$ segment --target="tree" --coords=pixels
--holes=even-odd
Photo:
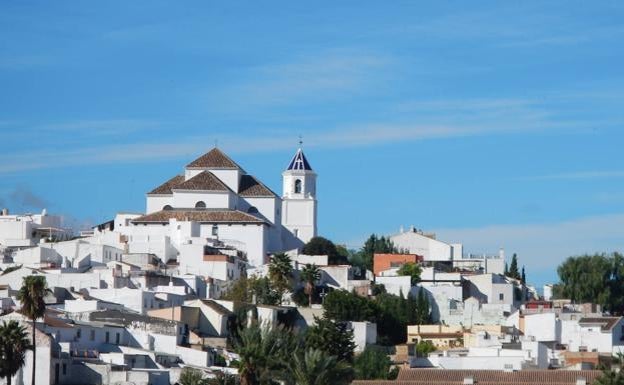
[[[411,262],[407,262],[398,269],[397,274],[401,276],[411,276],[411,282],[412,286],[416,285],[420,280],[422,270],[419,264]]]
[[[383,349],[377,346],[369,345],[365,347],[364,351],[357,356],[354,361],[355,377],[356,379],[365,380],[382,380],[391,379],[393,373],[390,372],[392,362],[389,357]]]
[[[273,256],[269,264],[269,278],[273,287],[280,295],[280,305],[281,303],[283,294],[291,289],[292,284],[291,284],[293,272],[291,257],[284,253],[278,253]]]
[[[296,342],[290,330],[280,327],[271,328],[265,327],[260,327],[256,322],[249,327],[241,329],[238,334],[238,338],[234,342],[234,351],[239,355],[240,359],[238,368],[241,381],[241,385],[257,385],[266,383],[278,373],[286,369],[286,363],[291,359],[296,347]]]
[[[36,373],[36,340],[35,336],[36,324],[36,320],[44,316],[46,307],[45,306],[44,297],[49,292],[45,277],[41,276],[32,275],[23,278],[23,284],[18,292],[17,297],[21,304],[21,312],[32,321],[32,346],[33,354],[32,377],[32,385],[35,385]]]
[[[609,255],[603,254],[585,255],[570,257],[559,266],[557,270],[560,280],[555,292],[558,298],[568,298],[577,303],[590,302],[599,304],[613,313],[623,313],[621,293],[623,283],[621,273],[617,272],[622,269],[621,262],[622,256],[616,253]]]
[[[303,352],[299,352],[295,354],[289,366],[289,370],[286,379],[291,381],[296,385],[338,385],[347,384],[351,381],[352,375],[352,368],[347,362],[338,360],[336,356],[333,356],[322,350],[318,349],[308,349]]]
[[[522,284],[526,284],[526,277],[525,268],[523,264],[521,272],[521,280]]]
[[[332,356],[336,356],[339,361],[352,362],[355,346],[353,338],[353,332],[347,328],[347,323],[333,320],[326,318],[321,318],[315,317],[315,325],[307,329],[305,337],[305,345],[309,348],[318,349],[323,351]]]
[[[427,296],[422,288],[418,292],[416,303],[416,324],[420,325],[427,324],[431,323],[431,311],[429,301]]]
[[[180,375],[179,382],[182,385],[207,385],[208,381],[205,377],[203,372],[200,370],[188,367],[184,367]]]
[[[208,379],[206,385],[236,385],[238,384],[237,377],[228,373],[221,371],[217,371],[214,378],[212,378]]]
[[[260,305],[278,305],[280,302],[280,293],[273,288],[269,278],[263,277],[252,276],[250,277],[242,277],[231,285],[227,291],[221,298],[235,302],[254,303]]]
[[[314,264],[306,264],[301,271],[300,276],[300,280],[305,283],[305,292],[308,296],[308,303],[310,307],[312,304],[312,298],[314,293],[315,287],[316,282],[321,278],[321,273],[319,268]]]
[[[390,239],[383,236],[379,237],[375,234],[371,234],[371,235],[365,242],[360,252],[362,256],[362,259],[365,265],[366,269],[373,271],[373,261],[375,253],[397,253],[398,249],[394,245]]]
[[[12,320],[7,323],[5,320],[0,327],[0,377],[6,377],[8,385],[11,385],[12,376],[14,376],[24,364],[26,351],[31,348],[28,338],[26,328],[22,326],[15,320]]]
[[[430,341],[426,341],[422,340],[417,343],[416,348],[416,353],[417,357],[427,357],[429,353],[430,353],[436,350],[436,349],[435,345]]]
[[[520,279],[520,274],[518,268],[518,264],[517,255],[515,252],[512,257],[511,263],[509,267],[509,270],[507,276],[511,278],[518,279]]]
[[[318,236],[310,239],[308,243],[305,244],[302,250],[302,253],[308,255],[328,255],[328,262],[330,265],[343,264],[347,264],[348,260],[346,256],[339,254],[338,250],[333,242],[323,237]]]

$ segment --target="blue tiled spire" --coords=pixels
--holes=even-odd
[[[286,169],[289,170],[312,170],[312,169],[301,148],[300,147]]]

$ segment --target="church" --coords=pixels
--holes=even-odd
[[[269,254],[299,248],[317,234],[317,212],[316,175],[302,149],[298,149],[282,174],[283,188],[281,197],[244,169],[218,148],[216,147],[185,166],[183,174],[174,176],[147,193],[145,215],[135,216],[118,215],[115,221],[116,230],[128,236],[131,252],[151,252],[167,260],[183,244],[193,238],[215,240],[244,252],[250,265],[257,266],[267,263]]]

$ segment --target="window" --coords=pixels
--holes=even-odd
[[[63,363],[62,366],[62,374],[65,375],[66,375],[67,370],[67,366],[66,363]]]
[[[205,202],[201,201],[199,201],[195,204],[195,208],[206,208],[206,206]]]
[[[79,329],[81,328],[77,329],[76,338],[80,339],[81,337],[81,329]]]
[[[116,333],[116,344],[119,345],[120,343],[120,334],[118,333]]]
[[[105,342],[108,343],[109,343],[110,337],[110,333],[107,331],[105,335]]]
[[[218,236],[218,225],[214,224],[212,227],[212,235],[214,236]]]
[[[249,213],[258,213],[258,209],[254,206],[252,206],[246,211]]]
[[[95,330],[91,330],[90,333],[90,340],[93,341],[94,341],[95,337]]]
[[[295,181],[294,188],[294,193],[298,194],[302,192],[302,181],[300,179],[296,179]]]
[[[499,300],[503,301],[504,299],[504,295],[503,293],[499,293]]]
[[[165,205],[163,208],[163,210],[172,210],[172,206],[168,205]]]

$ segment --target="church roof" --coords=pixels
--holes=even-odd
[[[230,189],[218,178],[213,174],[207,171],[203,171],[197,175],[187,180],[172,188],[172,189],[187,190],[214,191],[229,191]]]
[[[219,149],[215,147],[207,153],[201,156],[190,163],[185,167],[190,168],[201,168],[224,169],[243,169],[235,162]]]
[[[273,197],[277,196],[274,192],[254,177],[246,174],[241,176],[239,187],[239,195],[243,197]]]
[[[293,158],[289,164],[287,168],[287,170],[312,170],[311,166],[310,165],[301,148],[299,148]]]
[[[172,189],[184,182],[184,176],[182,175],[177,175],[172,178],[154,189],[147,194],[172,194]]]
[[[170,210],[164,210],[148,214],[132,220],[133,223],[167,223],[171,219],[175,219],[179,221],[191,221],[209,223],[234,223],[259,224],[266,223],[262,219],[240,211],[223,209],[203,209],[199,210],[185,209],[174,209]]]

